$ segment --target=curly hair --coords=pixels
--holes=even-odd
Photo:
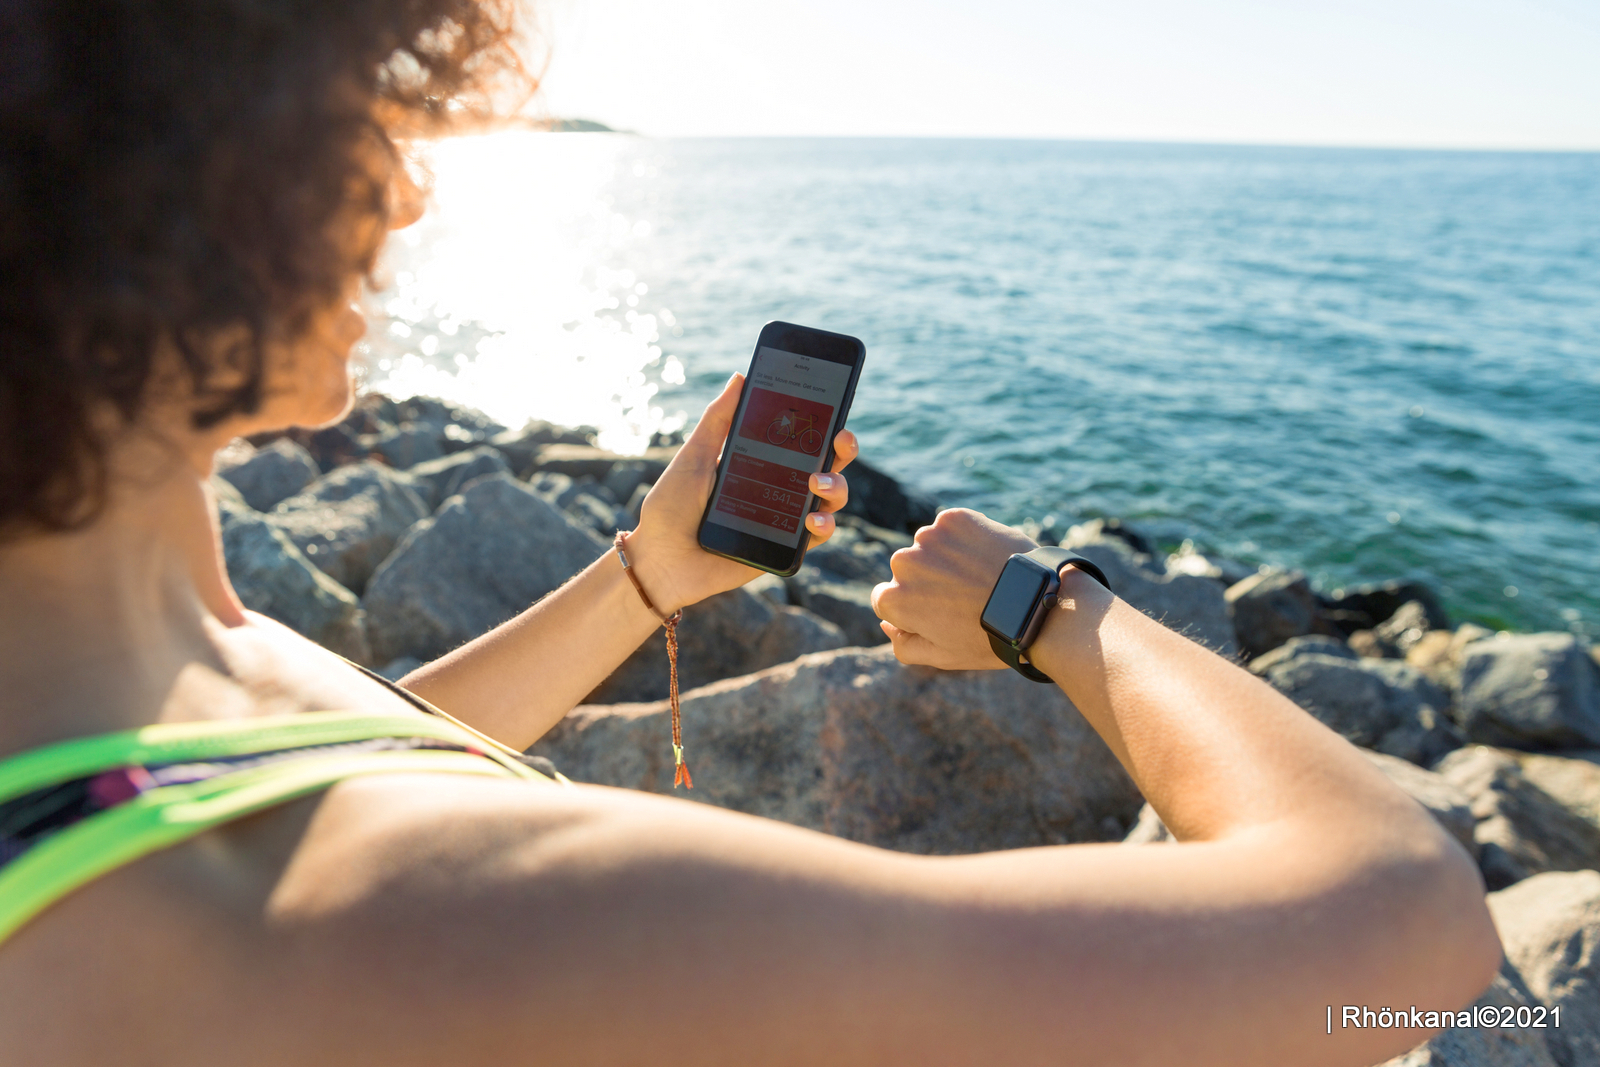
[[[159,349],[176,351],[194,392],[196,429],[260,409],[267,342],[295,337],[361,273],[370,273],[385,227],[358,227],[371,238],[353,249],[343,218],[387,219],[387,173],[398,160],[395,132],[430,132],[489,110],[495,92],[509,83],[531,93],[533,82],[518,60],[515,0],[0,0],[0,533],[68,529],[93,521],[107,497],[105,414],[131,424],[147,406]]]

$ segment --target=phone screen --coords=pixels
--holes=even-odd
[[[809,476],[822,468],[852,373],[850,365],[764,346],[758,347],[728,441],[729,453],[705,521],[794,549],[803,535],[803,519],[810,505]]]

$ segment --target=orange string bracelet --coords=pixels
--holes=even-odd
[[[619,530],[615,535],[614,545],[623,569],[645,605],[661,622],[665,629],[669,666],[669,696],[672,740],[675,762],[674,788],[681,784],[692,790],[693,784],[683,753],[681,730],[681,713],[679,696],[677,627],[682,618],[682,610],[675,611],[670,617],[664,614],[654,605],[628,561],[625,549],[628,532]]]

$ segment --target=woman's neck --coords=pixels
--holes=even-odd
[[[0,716],[0,755],[69,737],[146,725],[161,718],[180,675],[195,664],[222,670],[210,630],[244,624],[244,612],[226,577],[217,534],[215,505],[208,486],[209,453],[172,464],[169,456],[158,477],[115,478],[108,506],[92,525],[74,532],[32,536],[0,545],[0,690],[7,695]]]

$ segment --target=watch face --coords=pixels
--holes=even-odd
[[[982,625],[991,632],[1013,644],[1022,638],[1035,608],[1053,576],[1052,572],[1041,564],[1020,556],[1013,556],[1008,561],[990,596],[981,617]]]

